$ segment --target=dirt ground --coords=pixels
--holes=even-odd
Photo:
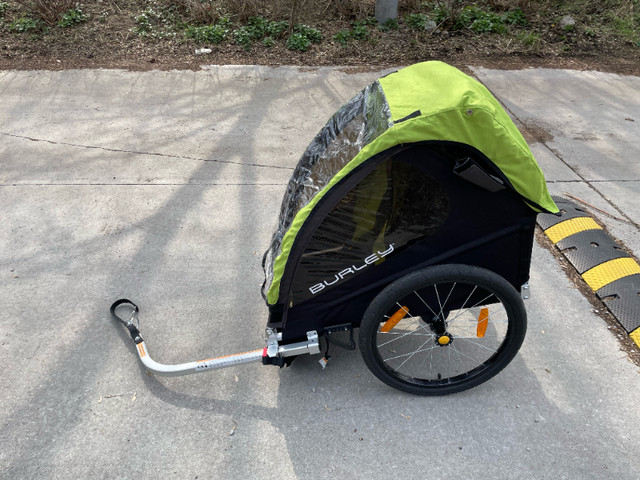
[[[550,20],[528,11],[529,24],[526,29],[511,27],[503,34],[479,34],[469,29],[449,31],[443,26],[431,32],[411,29],[400,15],[397,29],[384,32],[370,23],[367,39],[350,41],[346,46],[336,41],[333,35],[351,27],[355,19],[345,16],[315,21],[313,26],[321,30],[323,37],[322,42],[312,44],[308,51],[291,51],[282,37],[268,48],[256,41],[247,49],[230,39],[219,44],[196,43],[168,21],[157,5],[158,16],[150,19],[150,31],[141,36],[135,29],[140,27],[139,15],[158,2],[100,0],[81,7],[86,20],[66,28],[41,22],[34,28],[20,32],[15,21],[25,17],[25,8],[16,2],[5,2],[5,11],[0,19],[0,69],[47,69],[118,68],[136,70],[200,69],[201,65],[224,64],[297,65],[345,65],[376,69],[438,59],[460,67],[468,65],[505,69],[540,67],[606,71],[621,74],[640,75],[640,47],[633,41],[593,25],[598,17],[577,18],[576,27],[569,32]],[[209,48],[211,53],[195,54],[198,48]],[[526,39],[529,32],[534,32],[535,43]]]

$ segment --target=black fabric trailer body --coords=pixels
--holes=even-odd
[[[403,145],[378,155],[346,177],[317,207],[312,218],[301,231],[290,255],[296,267],[286,271],[281,284],[289,293],[289,303],[270,307],[269,326],[283,328],[283,338],[290,340],[304,338],[307,331],[347,323],[357,327],[368,304],[387,285],[401,276],[426,266],[445,263],[460,263],[484,267],[507,279],[517,290],[528,280],[535,219],[535,214],[510,187],[492,191],[455,174],[454,169],[464,161],[472,160],[487,175],[500,179],[500,172],[489,160],[471,146],[447,142],[422,142],[411,145]],[[380,197],[379,184],[375,179],[381,169],[401,173],[388,177],[377,213],[379,217],[393,216],[396,220],[382,224],[378,218],[378,228],[372,228],[356,244],[348,232],[357,228],[355,224],[349,225],[349,211],[358,197]],[[388,241],[377,250],[372,262],[364,268],[364,260],[381,233]],[[310,288],[323,283],[323,288],[313,294]],[[344,248],[344,238],[350,239],[349,249]],[[392,246],[393,252],[381,257]]]

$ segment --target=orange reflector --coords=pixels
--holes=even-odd
[[[489,314],[488,308],[482,308],[479,315],[478,319],[477,330],[477,337],[482,338],[485,336],[488,324]]]
[[[393,314],[383,325],[380,329],[380,332],[386,333],[393,329],[408,313],[408,307],[404,306]]]

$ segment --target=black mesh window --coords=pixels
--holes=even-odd
[[[448,201],[444,189],[420,167],[389,157],[379,165],[338,203],[321,223],[304,252],[293,281],[292,302],[295,304],[352,279],[365,270],[372,268],[418,240],[432,235],[442,227],[448,214]]]

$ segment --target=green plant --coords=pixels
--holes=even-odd
[[[275,43],[275,41],[272,37],[268,36],[262,40],[262,44],[263,46],[268,48],[272,47]]]
[[[501,17],[497,14],[490,12],[483,12],[470,24],[470,29],[477,33],[496,33],[501,34],[505,32],[506,28]]]
[[[597,35],[596,31],[592,28],[586,28],[584,32],[585,36],[592,37],[590,38],[595,38]]]
[[[347,47],[349,44],[352,38],[351,33],[349,30],[341,30],[333,36],[333,40],[340,44],[343,47]]]
[[[478,34],[493,33],[501,34],[506,32],[508,25],[523,26],[529,24],[521,8],[517,7],[501,14],[479,7],[476,3],[470,4],[458,1],[438,2],[433,8],[431,14],[437,24],[441,24],[453,30],[460,30],[469,29]],[[411,14],[406,17],[407,24],[413,29],[426,29],[429,16],[423,14]]]
[[[503,16],[503,21],[508,24],[520,26],[525,26],[529,23],[523,11],[518,6],[516,8],[507,12]]]
[[[312,43],[319,43],[322,39],[322,34],[319,30],[303,24],[297,24],[293,27],[293,31],[287,40],[287,49],[304,51],[308,50]]]
[[[314,43],[319,43],[322,39],[322,34],[319,30],[303,24],[298,24],[294,26],[293,31],[294,33],[298,33],[304,36],[310,41]]]
[[[132,30],[137,34],[143,36],[149,34],[153,30],[152,21],[152,16],[148,12],[144,12],[139,15],[133,18],[137,26]]]
[[[272,37],[277,38],[283,35],[288,29],[289,25],[287,21],[270,21],[266,31],[267,35]]]
[[[40,27],[40,21],[29,17],[24,16],[17,19],[9,25],[9,30],[12,32],[16,32],[21,33],[37,31]]]
[[[278,38],[284,34],[288,28],[288,22],[284,21],[271,21],[261,16],[255,16],[248,19],[248,24],[237,28],[233,31],[232,36],[235,43],[242,46],[245,50],[249,50],[254,41],[263,40],[264,46],[272,46],[275,42],[274,38]],[[265,42],[264,41],[268,36],[269,40]]]
[[[249,26],[242,26],[234,30],[232,35],[235,44],[241,45],[247,52],[250,48],[254,39],[255,31]]]
[[[341,30],[333,36],[333,40],[342,46],[347,47],[353,39],[362,40],[367,40],[369,37],[369,32],[368,27],[371,23],[370,19],[360,20],[351,22],[352,29],[348,30]],[[397,21],[396,26],[397,28]]]
[[[367,23],[366,19],[361,21],[356,21],[352,22],[351,36],[356,39],[361,40],[365,40],[369,37],[369,32],[367,27]]]
[[[439,2],[434,9],[433,12],[434,19],[437,24],[444,24],[449,22],[452,16],[448,10],[442,5]]]
[[[63,28],[70,27],[83,22],[87,21],[87,16],[82,12],[80,8],[74,8],[76,9],[71,9],[64,14],[61,19],[58,23],[58,26]]]
[[[267,32],[269,24],[269,21],[265,18],[261,16],[255,16],[248,19],[248,23],[245,27],[241,27],[247,29],[247,35],[251,36],[252,39],[259,39],[265,36]]]
[[[428,21],[428,16],[424,14],[418,13],[409,14],[405,17],[405,21],[410,28],[418,30],[424,30],[426,26],[426,22]]]
[[[229,29],[226,24],[221,24],[219,23],[215,25],[197,26],[190,26],[186,28],[185,35],[187,38],[191,38],[198,44],[206,43],[217,44],[221,43],[227,36],[229,32]]]
[[[8,4],[5,2],[0,2],[0,17],[3,17],[5,14],[8,7]]]
[[[137,26],[131,30],[141,36],[163,37],[170,36],[176,35],[170,32],[184,28],[186,25],[181,20],[177,8],[174,4],[168,5],[162,5],[154,1],[138,15],[133,17]]]
[[[307,51],[311,45],[311,41],[304,34],[297,32],[293,32],[289,37],[286,44],[288,49],[293,50]]]
[[[633,41],[637,37],[636,22],[636,18],[633,16],[627,16],[625,17],[614,17],[613,22],[614,30],[621,36],[626,39]]]
[[[460,30],[468,28],[475,32],[480,34],[487,33],[504,33],[506,29],[504,17],[496,13],[489,10],[484,10],[478,7],[475,4],[466,6],[460,10],[456,17],[449,17],[445,19],[451,23],[454,30]]]
[[[398,23],[396,19],[391,18],[378,26],[379,30],[383,31],[384,32],[393,30],[397,30],[399,28]]]
[[[453,18],[454,26],[456,30],[467,28],[471,26],[475,21],[481,18],[482,13],[485,13],[481,9],[474,5],[469,5],[464,7],[456,18]]]

